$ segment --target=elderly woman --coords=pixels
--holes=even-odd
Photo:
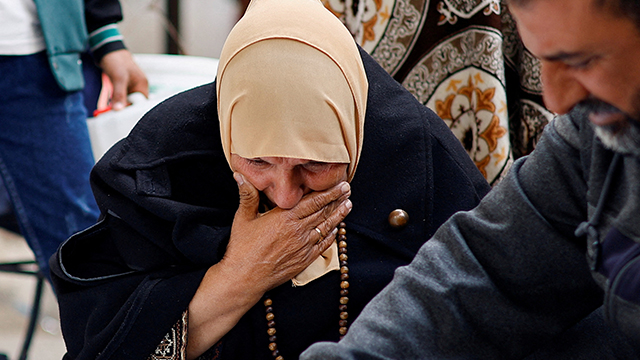
[[[60,309],[62,328],[68,351],[65,359],[295,359],[309,345],[320,340],[338,340],[368,301],[390,281],[396,268],[408,264],[424,241],[454,212],[473,208],[490,188],[446,125],[405,90],[355,44],[345,27],[316,0],[254,0],[225,43],[216,82],[176,95],[148,113],[125,140],[112,147],[92,172],[92,185],[103,216],[96,225],[71,237],[51,260]]]

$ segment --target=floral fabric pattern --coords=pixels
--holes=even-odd
[[[514,22],[505,3],[500,0],[323,0],[326,7],[342,20],[359,44],[388,72],[422,103],[432,109],[447,123],[490,184],[495,185],[501,180],[515,159],[528,154],[534,149],[544,127],[554,115],[543,106],[539,63],[522,45]]]

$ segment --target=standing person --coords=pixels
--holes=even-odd
[[[363,311],[343,340],[338,343],[315,344],[302,355],[301,359],[522,359],[540,346],[550,345],[562,359],[634,359],[640,351],[640,272],[638,252],[640,245],[640,60],[640,0],[510,0],[509,4],[524,43],[541,60],[545,102],[551,110],[561,114],[547,126],[537,147],[529,157],[517,161],[505,180],[486,197],[476,209],[453,215],[423,247],[410,265],[398,270],[394,279]],[[575,324],[600,306],[607,323],[595,328],[577,326],[582,332],[571,331]],[[570,334],[571,344],[552,340]],[[552,353],[537,358],[551,359]]]
[[[108,151],[93,170],[91,180],[102,215],[100,223],[68,239],[52,259],[53,282],[58,294],[62,329],[68,351],[66,359],[265,359],[294,359],[314,341],[338,340],[367,302],[390,281],[396,268],[408,264],[422,244],[453,212],[474,207],[490,187],[446,124],[411,95],[358,46],[342,23],[317,0],[253,0],[243,18],[233,28],[223,47],[215,83],[184,92],[160,104],[143,117],[127,138]]]
[[[62,242],[72,234],[95,223],[99,213],[87,179],[94,162],[86,122],[87,114],[83,102],[82,89],[84,85],[80,55],[89,46],[94,60],[109,77],[114,85],[112,107],[117,111],[125,106],[127,93],[141,92],[148,96],[148,86],[146,78],[125,48],[115,23],[123,18],[118,0],[88,0],[84,2],[65,0],[0,0],[0,94],[0,175],[8,192],[22,233],[34,253],[42,273],[49,277],[48,260]]]

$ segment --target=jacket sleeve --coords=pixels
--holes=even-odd
[[[571,232],[586,215],[586,185],[582,173],[580,152],[567,137],[559,134],[555,124],[545,128],[545,135],[532,155],[515,163],[506,179],[485,197],[476,209],[456,214],[439,229],[431,240],[425,243],[411,264],[396,271],[393,281],[368,305],[351,327],[346,337],[339,344],[321,343],[312,346],[300,359],[472,359],[505,359],[522,358],[585,317],[602,303],[602,292],[592,279],[586,263],[584,241],[574,237]]]
[[[65,242],[51,260],[53,285],[56,291],[67,352],[65,359],[146,359],[183,314],[208,268],[222,257],[229,237],[232,220],[238,205],[237,185],[221,150],[215,114],[215,84],[209,84],[172,97],[148,112],[137,124],[128,137],[114,145],[98,162],[92,171],[91,182],[102,216],[97,224],[74,235]]]
[[[107,53],[125,48],[122,35],[118,31],[116,23],[123,19],[121,6],[119,0],[85,0],[85,15],[87,30],[89,34],[89,44],[90,50],[96,62],[99,62]]]

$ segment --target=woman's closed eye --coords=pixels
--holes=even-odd
[[[304,169],[310,172],[317,173],[319,173],[328,170],[331,166],[331,164],[320,162],[312,161],[302,165]]]
[[[260,167],[268,166],[269,164],[268,162],[260,158],[255,158],[251,159],[245,159],[249,165]]]

